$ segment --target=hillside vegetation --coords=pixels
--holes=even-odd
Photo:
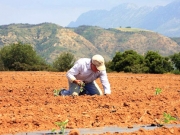
[[[67,27],[67,28],[62,27],[55,24],[49,23],[43,23],[35,25],[27,24],[18,24],[4,25],[0,26],[0,47],[14,43],[19,42],[27,43],[32,45],[35,50],[48,62],[50,63],[62,52],[69,52],[73,54],[76,58],[83,57],[90,57],[98,53],[104,56],[107,61],[112,59],[116,52],[123,52],[127,50],[134,50],[141,54],[145,54],[148,50],[157,51],[164,56],[168,56],[175,53],[180,52],[180,46],[173,40],[160,34],[151,31],[141,30],[134,30],[134,28],[128,28],[128,31],[120,29],[113,29],[115,28],[105,29],[100,27],[94,26],[81,26],[74,28]]]

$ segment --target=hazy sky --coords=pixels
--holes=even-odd
[[[49,22],[57,24],[61,26],[66,26],[72,21],[76,21],[77,18],[83,13],[91,10],[100,9],[110,10],[110,9],[123,3],[132,3],[137,5],[138,6],[158,6],[156,5],[164,6],[174,1],[175,0],[0,0],[0,25],[8,24],[13,23],[23,23],[36,24],[45,22]]]

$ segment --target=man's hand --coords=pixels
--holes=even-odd
[[[76,85],[83,86],[84,84],[85,83],[81,80],[74,80],[73,83],[78,84]]]

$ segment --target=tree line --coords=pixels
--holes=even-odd
[[[44,59],[39,56],[30,44],[24,44],[20,42],[16,43],[14,43],[7,46],[2,47],[0,51],[0,71],[55,71],[64,72],[70,69],[73,65],[76,60],[74,55],[72,53],[68,52],[64,52],[60,54],[57,57],[52,63],[53,64],[48,64]],[[105,63],[107,68],[107,72],[118,72],[145,73],[153,73],[157,74],[170,73],[180,74],[180,52],[174,54],[170,56],[162,57],[158,52],[152,51],[148,51],[146,54],[142,55],[138,54],[136,51],[132,50],[128,50],[124,52],[116,52],[116,53],[112,60]]]

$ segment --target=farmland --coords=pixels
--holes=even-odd
[[[89,128],[109,126],[116,125],[120,127],[129,127],[133,128],[134,125],[142,125],[153,124],[155,125],[163,121],[163,113],[167,113],[176,118],[176,121],[168,121],[173,124],[180,124],[180,75],[166,74],[142,74],[108,73],[108,77],[111,85],[112,94],[105,96],[89,96],[85,95],[76,97],[70,96],[53,96],[53,90],[63,88],[68,89],[68,85],[65,72],[1,72],[0,77],[0,134],[5,134],[9,133],[12,134],[24,132],[28,132],[46,130],[57,128],[53,122],[69,120],[67,127],[68,129],[81,128]],[[169,129],[164,127],[161,127],[152,131],[147,131],[143,129],[139,130],[140,135],[145,133],[153,135],[154,134],[180,134],[180,128],[173,127]],[[97,80],[98,85],[102,88],[100,80]],[[121,133],[124,134],[129,135],[132,133]]]

